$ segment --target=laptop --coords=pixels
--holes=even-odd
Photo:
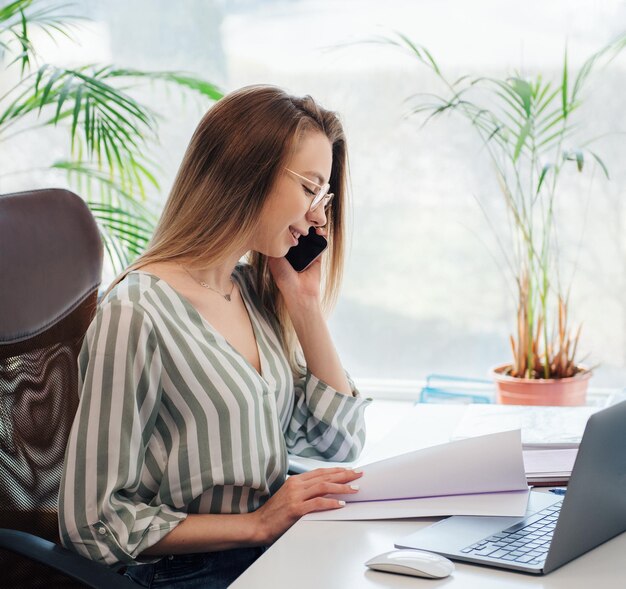
[[[525,517],[487,517],[453,516],[436,523],[413,534],[396,543],[396,548],[410,548],[435,552],[455,560],[537,574],[547,574],[626,530],[626,401],[593,414],[588,420],[565,496],[558,496],[551,493],[531,492]]]

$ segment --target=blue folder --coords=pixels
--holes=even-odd
[[[419,403],[443,403],[458,404],[481,403],[491,403],[495,402],[496,395],[494,382],[490,380],[435,374],[427,375],[425,386],[421,389]]]

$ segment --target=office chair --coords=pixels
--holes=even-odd
[[[138,586],[104,566],[59,546],[57,500],[66,444],[78,402],[77,356],[86,330],[95,312],[102,267],[102,244],[95,221],[82,199],[67,190],[47,189],[0,196],[0,578],[2,587],[73,587],[130,588]]]

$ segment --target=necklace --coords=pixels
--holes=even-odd
[[[231,296],[233,292],[235,286],[234,281],[230,277],[231,287],[230,292],[226,294],[214,288],[203,281],[196,279],[186,267],[179,263],[178,265],[197,283],[204,288],[212,291],[218,294],[228,302],[231,302]]]

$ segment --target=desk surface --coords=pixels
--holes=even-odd
[[[394,549],[394,542],[437,519],[418,520],[331,522],[300,521],[296,524],[232,585],[233,589],[294,589],[338,589],[426,587],[456,587],[466,589],[516,589],[529,588],[566,589],[612,588],[623,587],[625,583],[623,560],[626,553],[626,535],[625,533],[545,576],[536,576],[455,562],[456,569],[452,576],[438,581],[371,571],[362,564],[373,556]]]
[[[451,577],[439,580],[423,579],[373,571],[366,568],[363,563],[375,555],[394,549],[394,542],[439,519],[438,518],[378,521],[298,521],[231,586],[235,589],[264,589],[269,586],[275,589],[299,587],[297,589],[335,589],[425,587],[457,587],[465,589],[515,589],[525,587],[553,589],[588,589],[592,587],[619,587],[625,584],[622,561],[626,552],[626,533],[619,536],[546,576],[536,576],[455,562],[456,570]],[[418,436],[423,439],[445,441],[463,412],[460,408],[445,406],[424,406],[423,414],[412,432],[395,432],[401,435]],[[368,439],[364,453],[368,450],[368,444],[374,445],[402,419],[409,405],[402,402],[376,401],[367,409]]]

